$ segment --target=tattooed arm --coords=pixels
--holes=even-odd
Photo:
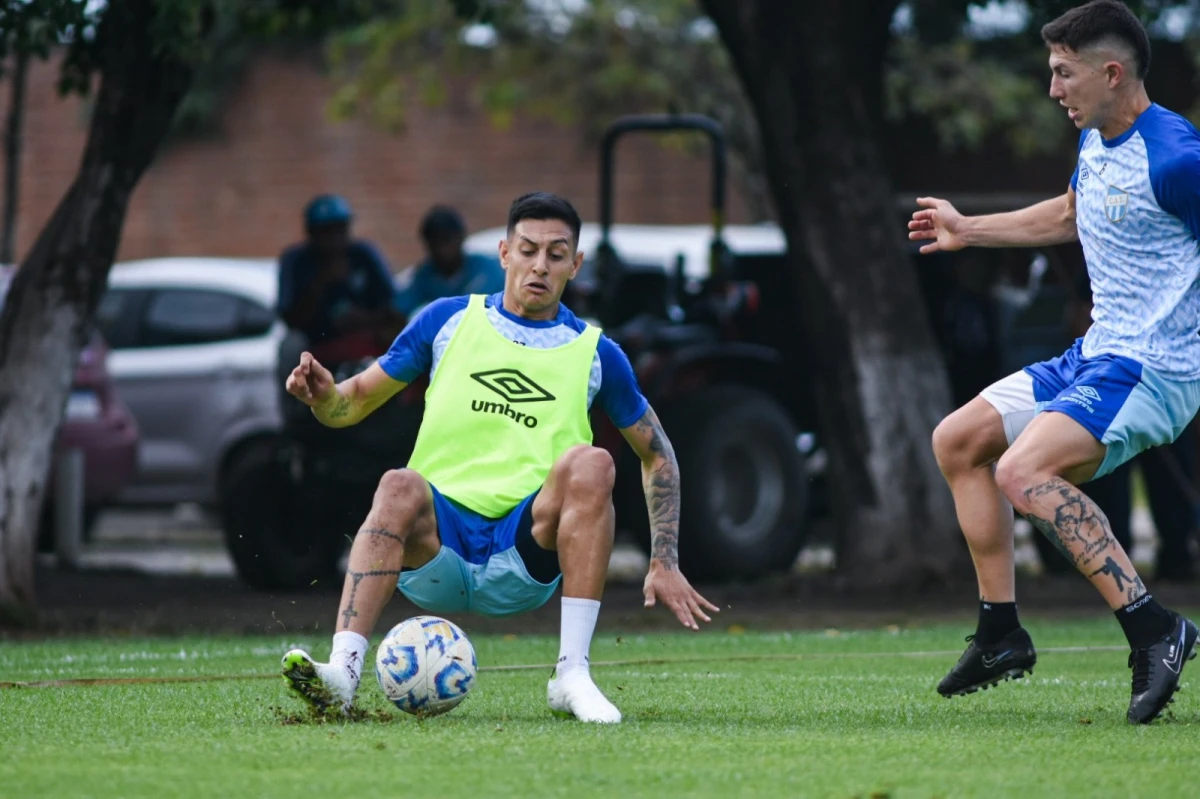
[[[710,618],[704,611],[716,612],[718,608],[698,593],[688,582],[679,568],[678,542],[680,511],[680,474],[674,452],[653,409],[647,408],[642,417],[633,425],[620,431],[641,459],[643,480],[651,526],[651,555],[650,568],[644,584],[645,607],[651,607],[661,600],[685,627],[695,630],[699,628],[697,620],[708,622]]]
[[[643,483],[651,525],[651,558],[671,570],[678,569],[678,546],[680,491],[679,469],[673,449],[653,409],[648,407],[642,417],[632,426],[621,431],[641,461]]]
[[[286,385],[287,391],[310,407],[315,417],[324,425],[337,428],[350,426],[359,422],[404,388],[407,384],[393,379],[376,362],[364,371],[336,385],[332,373],[312,357],[310,353],[304,352],[299,364],[288,377]]]

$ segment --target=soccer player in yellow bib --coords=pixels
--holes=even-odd
[[[318,663],[300,649],[283,657],[283,672],[293,689],[318,710],[348,711],[358,685],[370,634],[395,588],[428,612],[505,616],[538,609],[562,586],[560,656],[547,690],[550,709],[590,722],[619,723],[621,715],[591,680],[588,657],[613,544],[615,466],[609,452],[593,446],[588,413],[594,402],[608,415],[640,458],[652,534],[652,555],[644,587],[645,607],[663,602],[685,627],[695,630],[718,609],[690,586],[678,566],[679,471],[672,447],[620,347],[559,303],[565,289],[584,261],[578,246],[580,218],[567,199],[541,192],[520,196],[510,208],[506,238],[498,244],[506,281],[502,293],[437,299],[412,320],[385,355],[365,371],[340,383],[307,352],[287,380],[287,391],[307,404],[322,423],[337,428],[358,423],[424,372],[431,373],[423,423],[409,464],[382,475],[371,510],[353,542],[328,663]]]

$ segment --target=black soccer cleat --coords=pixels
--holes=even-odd
[[[982,689],[986,689],[1008,679],[1020,679],[1027,673],[1031,674],[1037,660],[1036,653],[1029,634],[1022,628],[1017,628],[995,644],[981,645],[974,641],[975,635],[966,637],[969,645],[958,662],[937,686],[937,692],[946,697],[970,694]]]
[[[1178,690],[1182,668],[1186,662],[1196,657],[1197,626],[1189,620],[1177,614],[1172,614],[1175,618],[1175,625],[1169,634],[1149,647],[1133,650],[1129,657],[1128,666],[1133,670],[1131,699],[1127,716],[1129,723],[1148,724],[1161,715],[1166,706],[1174,700],[1174,694]]]

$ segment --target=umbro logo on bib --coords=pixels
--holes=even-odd
[[[552,401],[555,397],[517,369],[507,368],[474,373],[469,376],[510,403]]]
[[[514,410],[509,404],[552,401],[556,398],[530,378],[516,369],[506,368],[473,373],[470,377],[504,399],[504,403],[488,402],[477,400],[471,400],[471,411],[503,415],[529,428],[537,427],[538,420],[535,416]]]

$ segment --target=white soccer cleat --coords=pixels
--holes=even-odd
[[[580,721],[598,723],[619,723],[622,718],[620,711],[604,696],[593,681],[588,670],[581,668],[569,671],[566,675],[549,680],[547,691],[548,701],[551,709],[555,714],[573,716]]]
[[[352,703],[357,684],[348,666],[315,662],[307,653],[298,648],[286,653],[282,659],[282,674],[289,688],[299,695],[319,714],[333,713],[346,716]]]

